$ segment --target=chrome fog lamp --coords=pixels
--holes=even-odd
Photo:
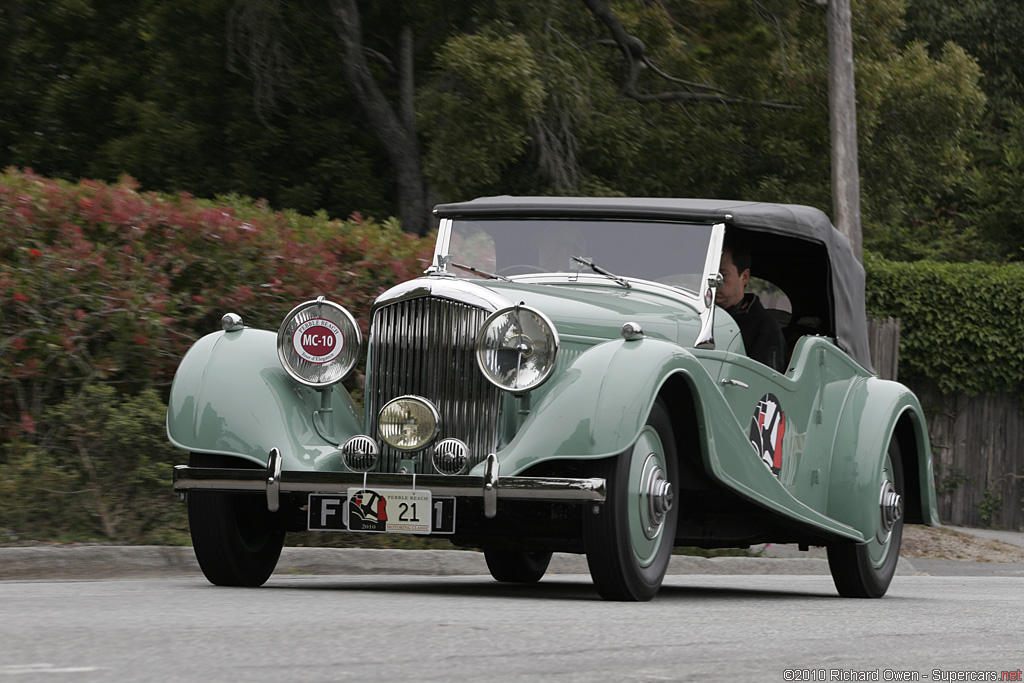
[[[392,400],[383,406],[378,416],[378,432],[381,438],[392,447],[405,451],[419,450],[427,446],[437,436],[440,418],[437,410],[430,402],[422,398],[413,396],[404,396]]]
[[[350,470],[357,472],[367,472],[373,469],[376,464],[379,450],[375,441],[366,435],[356,435],[344,443],[341,448],[343,455],[343,461]]]
[[[537,387],[547,380],[553,370],[559,346],[559,338],[553,324],[543,313],[520,304],[494,313],[485,322],[478,338],[476,357],[478,365],[488,380],[503,390],[518,392],[524,392]]]
[[[454,475],[461,474],[466,468],[469,459],[468,446],[459,439],[449,438],[441,441],[435,446],[432,461],[435,470],[444,475]]]
[[[285,370],[297,381],[313,387],[323,387],[342,381],[351,371],[360,357],[361,335],[353,316],[341,306],[320,297],[299,305],[286,315],[278,333],[278,355]]]

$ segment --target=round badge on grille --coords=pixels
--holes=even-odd
[[[316,318],[306,321],[297,327],[292,335],[292,346],[298,356],[311,363],[320,364],[330,362],[340,355],[344,347],[344,337],[340,328],[329,320],[321,318]]]

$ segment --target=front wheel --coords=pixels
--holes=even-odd
[[[188,517],[195,556],[206,578],[215,585],[256,587],[265,583],[275,568],[284,544],[285,532],[276,514],[269,513],[265,496],[215,491],[191,491],[188,496]],[[238,466],[235,462],[223,463],[220,457],[194,453],[190,460],[190,466],[223,467]]]
[[[496,581],[510,583],[536,583],[542,578],[546,571],[552,557],[552,552],[539,552],[485,549],[484,556],[489,572]]]
[[[877,598],[884,596],[895,573],[902,539],[904,482],[899,446],[894,436],[889,444],[878,487],[878,511],[874,535],[864,544],[836,544],[827,546],[828,561],[833,580],[839,594],[844,597]]]
[[[625,601],[648,601],[657,593],[667,570],[673,547],[678,510],[673,500],[679,484],[675,441],[667,411],[659,400],[653,407],[646,423],[633,447],[626,452],[598,463],[599,474],[606,479],[607,499],[594,513],[584,512],[584,539],[588,565],[596,588],[603,599]]]

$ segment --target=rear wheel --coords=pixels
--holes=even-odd
[[[204,575],[212,584],[224,586],[259,586],[266,582],[276,566],[284,543],[285,532],[278,515],[268,511],[265,496],[217,491],[191,491],[188,496],[188,516],[195,555]],[[237,459],[203,454],[192,454],[189,466],[206,467],[242,467]]]
[[[902,538],[904,482],[899,446],[894,436],[889,445],[878,486],[879,502],[874,535],[865,543],[827,545],[828,562],[835,586],[842,597],[879,598],[886,593],[896,570]]]
[[[485,549],[484,556],[489,571],[493,578],[499,582],[516,583],[534,583],[539,581],[546,571],[552,556],[552,552],[535,552],[511,550],[499,550]]]
[[[607,600],[644,601],[652,599],[659,589],[667,569],[674,543],[677,515],[674,496],[679,484],[675,441],[667,411],[659,400],[653,407],[646,424],[633,447],[626,452],[598,463],[599,474],[606,479],[607,498],[596,513],[584,512],[584,537],[587,559],[591,575],[599,594]]]

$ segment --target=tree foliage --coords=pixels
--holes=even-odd
[[[429,0],[417,3],[334,0],[297,4],[274,0],[186,1],[15,0],[0,9],[0,136],[0,165],[31,167],[51,177],[113,180],[127,172],[148,189],[209,196],[231,192],[268,199],[273,206],[344,217],[355,211],[380,217],[399,214],[402,193],[446,201],[486,194],[608,194],[723,197],[799,202],[830,210],[825,9],[816,3],[781,0],[620,0],[556,0],[539,4]],[[1020,102],[1018,46],[989,20],[996,9],[1006,21],[1024,20],[1024,15],[993,0],[853,0],[865,241],[868,247],[897,258],[1019,258],[1024,219],[1004,197],[1018,186],[1012,140],[998,137],[1016,129],[1014,110]],[[403,133],[396,142],[383,133],[375,111],[389,112]],[[344,17],[359,20],[359,42],[345,42]],[[364,86],[379,92],[378,110],[367,107]],[[420,175],[420,190],[409,190],[409,173]]]

